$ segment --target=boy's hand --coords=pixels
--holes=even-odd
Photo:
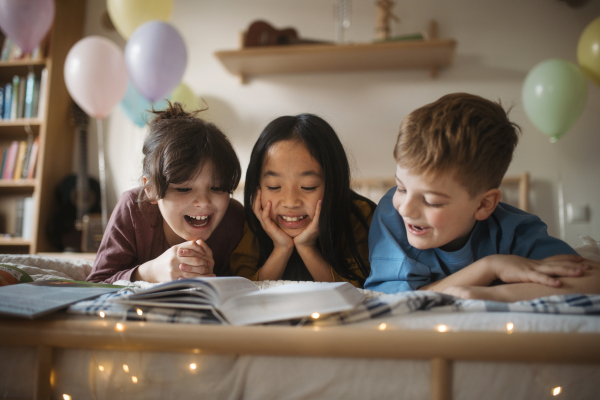
[[[585,270],[589,270],[590,266],[582,262],[583,258],[577,255],[559,255],[540,260],[535,260],[513,255],[502,255],[501,258],[495,260],[493,264],[497,278],[507,283],[518,283],[531,282],[553,287],[560,287],[562,284],[560,280],[552,278],[553,276],[570,277],[579,277],[583,275]]]
[[[308,226],[297,236],[293,240],[294,244],[298,247],[299,246],[316,246],[316,242],[319,235],[319,220],[322,204],[322,200],[319,200],[316,207],[314,216],[312,220]]]
[[[253,211],[264,230],[273,241],[274,247],[278,248],[293,249],[294,245],[293,239],[282,230],[277,225],[274,221],[272,221],[269,215],[272,205],[270,201],[268,201],[264,209],[262,208],[261,197],[261,190],[257,189],[256,195],[252,207]]]

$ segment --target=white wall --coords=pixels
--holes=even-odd
[[[454,38],[459,43],[453,65],[442,70],[437,79],[431,79],[427,70],[408,70],[355,73],[324,73],[255,77],[245,86],[227,72],[214,55],[217,50],[238,49],[240,33],[255,19],[265,19],[277,27],[294,26],[302,37],[334,41],[333,0],[176,0],[171,22],[183,36],[188,50],[188,62],[183,81],[210,106],[205,117],[220,126],[233,142],[244,168],[247,163],[252,146],[264,126],[276,116],[310,112],[322,116],[335,128],[355,162],[355,173],[360,176],[391,176],[395,168],[392,151],[400,121],[409,112],[450,92],[468,91],[513,107],[510,117],[524,129],[509,175],[529,171],[532,178],[532,210],[548,223],[551,235],[560,236],[558,203],[559,183],[563,183],[565,203],[588,204],[591,210],[591,222],[566,225],[566,240],[573,245],[579,243],[579,233],[600,239],[600,186],[597,175],[600,171],[600,114],[597,107],[600,100],[600,88],[590,83],[587,106],[581,118],[570,132],[557,143],[551,144],[527,119],[521,103],[521,85],[528,71],[539,62],[549,58],[562,58],[576,63],[576,49],[578,38],[586,25],[600,14],[600,2],[593,2],[579,9],[572,9],[560,0],[412,0],[398,1],[394,11],[402,21],[393,27],[393,35],[423,31],[431,18],[438,20],[440,37]],[[117,106],[105,125],[109,209],[113,208],[121,192],[137,185],[141,167],[141,145],[146,131],[133,125]],[[352,24],[346,35],[349,41],[367,42],[375,38],[375,0],[353,0]],[[124,47],[125,41],[116,33],[103,29],[100,20],[107,3],[102,0],[87,0],[86,35],[104,35]],[[90,169],[97,165],[94,149],[90,149]],[[90,143],[95,143],[96,130],[92,127]]]

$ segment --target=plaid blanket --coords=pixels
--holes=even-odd
[[[418,311],[453,312],[513,312],[584,315],[600,315],[600,295],[584,295],[578,294],[558,295],[513,303],[508,303],[478,300],[466,300],[440,293],[428,291],[413,291],[390,295],[368,296],[364,302],[353,310],[321,316],[318,320],[307,318],[287,322],[293,324],[335,325],[352,323],[364,320],[412,313]],[[186,310],[157,307],[137,307],[116,303],[108,300],[131,294],[134,289],[126,288],[118,292],[105,294],[93,300],[78,302],[68,308],[69,313],[97,316],[101,314],[105,317],[127,320],[176,323],[207,324],[220,324],[225,323],[217,314],[207,310]]]

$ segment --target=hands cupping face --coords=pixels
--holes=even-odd
[[[257,190],[252,206],[254,213],[262,227],[272,240],[275,247],[284,247],[288,248],[294,246],[294,240],[288,235],[271,219],[270,215],[272,204],[269,200],[263,209],[261,198],[262,193],[260,189]]]

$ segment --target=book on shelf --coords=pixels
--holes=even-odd
[[[250,280],[240,277],[217,277],[215,278],[204,278],[184,279],[157,285],[151,288],[139,291],[134,294],[114,299],[114,301],[139,307],[162,307],[182,309],[208,310],[221,322],[236,325],[245,325],[272,322],[309,317],[315,313],[326,314],[352,309],[363,301],[364,295],[348,282],[323,282],[287,284],[263,290]]]
[[[0,119],[3,119],[4,117],[4,86],[0,86]]]
[[[53,279],[51,280],[40,280],[28,283],[14,284],[0,287],[0,314],[31,319],[63,309],[76,302],[97,297],[103,294],[118,291],[122,286],[77,281],[62,279]]]
[[[5,37],[3,42],[2,49],[0,55],[0,60],[3,61],[8,61],[9,55],[11,51],[12,44],[12,40],[10,38],[6,37]]]
[[[8,149],[7,154],[5,158],[5,163],[3,172],[2,179],[6,179],[8,180],[13,178],[14,171],[14,167],[19,147],[19,141],[13,140]]]
[[[10,119],[11,110],[12,98],[12,83],[10,82],[5,84],[4,89],[4,93],[3,110],[2,115],[3,113],[3,119]]]
[[[24,197],[23,213],[22,230],[22,238],[26,240],[30,240],[33,238],[34,218],[34,199],[31,195],[30,197]]]
[[[26,87],[26,77],[19,77],[19,87],[17,101],[17,118],[24,118],[25,99]]]
[[[40,80],[38,98],[38,104],[37,111],[34,117],[43,118],[45,113],[46,99],[47,84],[48,74],[48,68],[43,68],[41,73]]]
[[[19,145],[16,160],[15,158],[15,163],[13,175],[13,180],[20,180],[22,176],[23,168],[27,150],[27,141],[19,141]]]
[[[35,72],[30,72],[26,78],[26,85],[24,103],[24,109],[23,118],[34,118],[33,111],[33,101],[35,81]]]
[[[16,199],[15,203],[14,218],[14,229],[13,236],[18,238],[22,238],[23,232],[22,233],[23,228],[24,206],[24,199],[25,198],[21,197]]]
[[[2,161],[0,165],[0,179],[2,179],[4,169],[6,164],[6,160],[9,146],[4,146],[1,148],[1,152],[0,156],[2,157]]]
[[[23,53],[17,44],[9,38],[5,36],[2,40],[2,48],[0,54],[0,61],[10,62],[16,60],[33,60],[35,61],[44,59],[44,49],[46,45],[46,38],[28,54]]]
[[[27,174],[26,179],[33,179],[35,176],[35,171],[37,163],[38,156],[39,150],[39,145],[40,137],[36,136],[34,140],[30,151],[27,169]]]
[[[11,100],[10,119],[13,120],[17,118],[18,110],[18,100],[20,79],[18,75],[15,75],[12,80],[12,91]]]

